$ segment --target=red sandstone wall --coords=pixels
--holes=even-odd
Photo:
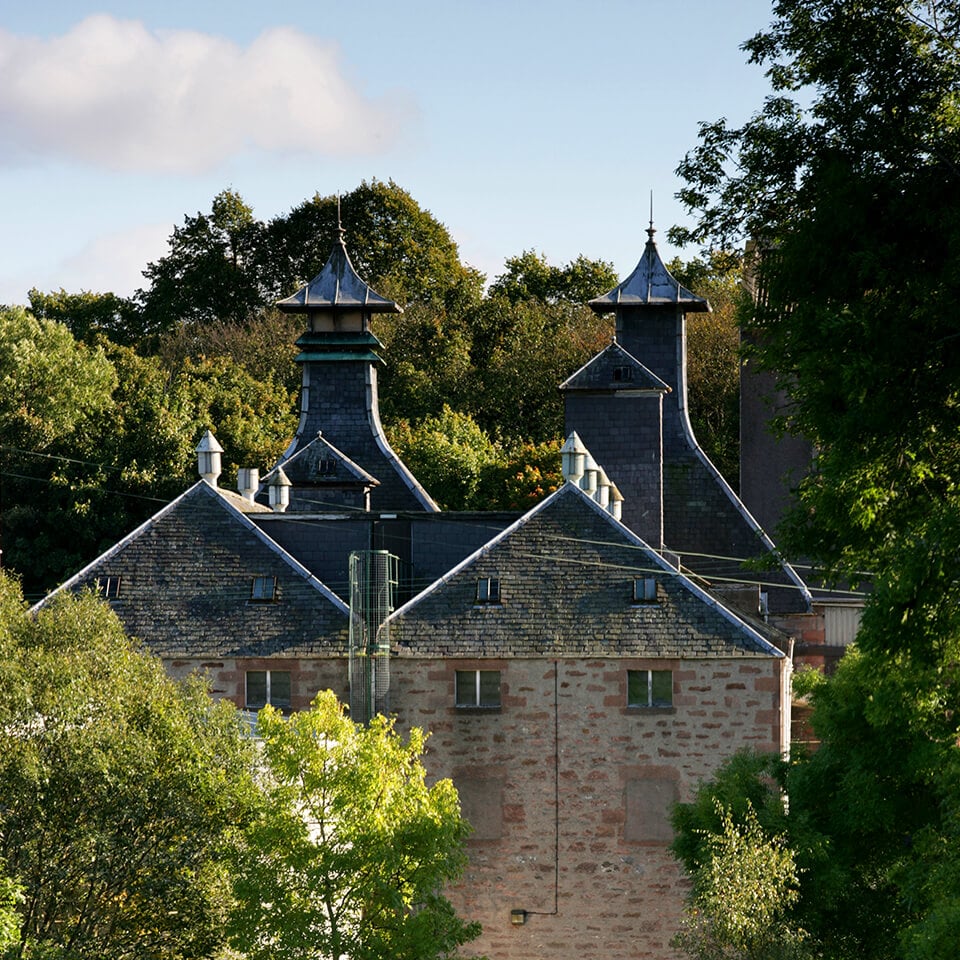
[[[718,661],[576,660],[431,661],[395,660],[392,665],[392,707],[402,723],[430,729],[427,764],[432,776],[452,776],[460,791],[465,813],[477,829],[470,845],[470,868],[452,899],[465,916],[481,920],[485,933],[472,949],[495,960],[522,960],[550,956],[611,960],[673,957],[670,945],[688,886],[669,851],[668,811],[673,802],[690,798],[698,782],[710,775],[722,758],[742,747],[776,751],[780,740],[780,673],[784,660],[751,659]],[[503,705],[499,711],[458,711],[452,706],[455,669],[501,669]],[[674,708],[644,711],[626,708],[626,669],[673,669]],[[529,911],[524,926],[510,924],[511,909]]]
[[[634,960],[675,957],[670,948],[688,885],[669,851],[669,809],[676,800],[689,800],[699,781],[708,777],[723,758],[743,747],[775,751],[780,741],[780,687],[785,661],[763,658],[712,661],[620,659],[565,660],[431,661],[397,658],[391,663],[391,706],[402,726],[417,725],[431,731],[426,762],[432,777],[452,776],[476,833],[469,843],[470,865],[462,883],[449,895],[462,914],[483,924],[484,935],[466,951],[500,960],[530,960],[550,956],[588,960]],[[305,708],[318,690],[330,688],[347,701],[347,668],[343,658],[323,660],[177,660],[165,664],[173,677],[200,670],[210,676],[214,694],[243,705],[245,669],[291,669],[295,709]],[[458,710],[453,706],[456,669],[500,669],[502,705],[499,710]],[[673,708],[647,710],[625,707],[627,669],[672,669]],[[525,925],[511,925],[510,910],[528,911]]]
[[[209,680],[214,698],[230,700],[243,710],[245,703],[245,674],[247,670],[285,670],[291,672],[292,710],[308,710],[312,700],[320,690],[332,689],[344,703],[349,703],[348,670],[346,658],[302,660],[287,658],[249,658],[237,659],[226,658],[215,660],[167,660],[163,663],[168,674],[175,678],[185,677],[192,673],[206,674]]]

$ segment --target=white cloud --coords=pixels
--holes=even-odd
[[[410,110],[396,99],[370,100],[350,84],[341,67],[338,47],[286,27],[267,30],[244,49],[223,38],[186,30],[150,32],[142,23],[99,14],[85,19],[63,36],[47,39],[19,36],[0,29],[0,133],[8,163],[39,156],[74,159],[120,171],[193,173],[214,168],[226,158],[249,149],[340,156],[381,152],[394,141]]]
[[[62,288],[74,294],[84,290],[97,293],[112,292],[120,296],[130,296],[137,288],[147,285],[141,273],[150,261],[154,261],[167,254],[171,228],[169,224],[147,224],[134,226],[116,232],[99,235],[72,253],[44,251],[43,260],[22,262],[11,269],[7,260],[2,261],[7,268],[0,273],[0,304],[27,304],[28,292],[33,286],[44,292],[56,291]]]
[[[77,253],[65,259],[55,268],[56,286],[49,289],[65,288],[69,291],[89,290],[95,292],[109,291],[121,296],[130,296],[137,288],[148,285],[141,273],[149,263],[168,254],[168,241],[172,231],[169,224],[137,225],[123,231],[98,237]]]

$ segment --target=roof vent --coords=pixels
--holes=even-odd
[[[595,498],[597,489],[599,469],[593,457],[587,452],[585,455],[583,474],[579,482],[579,486],[592,497]]]
[[[617,520],[621,520],[623,497],[615,483],[611,481],[602,467],[598,466],[577,433],[571,432],[561,449],[562,471],[564,479],[578,486]]]
[[[615,483],[611,482],[610,487],[610,501],[608,511],[618,520],[622,520],[622,505],[624,498]]]
[[[602,467],[598,467],[597,474],[597,486],[594,498],[601,507],[609,512],[611,483]]]
[[[213,487],[217,487],[217,481],[221,473],[221,455],[224,451],[210,430],[208,429],[195,449],[198,456],[198,471],[202,479]]]
[[[574,431],[569,435],[561,449],[562,473],[564,479],[577,484],[583,475],[587,451],[578,434]]]
[[[269,500],[269,505],[274,512],[285,512],[289,504],[291,482],[279,466],[271,476],[268,486]]]
[[[242,497],[252,504],[259,486],[259,472],[258,468],[247,468],[243,467],[238,469],[238,490]]]

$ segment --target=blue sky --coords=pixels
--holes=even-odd
[[[38,0],[0,5],[0,192],[5,228],[0,233],[0,303],[25,303],[29,288],[134,292],[146,263],[165,254],[166,238],[185,215],[209,210],[212,197],[228,186],[241,194],[261,220],[282,214],[313,195],[347,192],[366,179],[393,179],[449,228],[465,260],[494,279],[508,257],[533,248],[558,265],[584,254],[613,262],[622,277],[634,267],[642,251],[652,190],[661,253],[672,255],[665,228],[684,220],[674,168],[696,141],[698,123],[724,116],[736,124],[758,109],[769,89],[761,69],[748,65],[739,44],[770,23],[770,0],[551,0],[489,0],[485,2],[369,0],[342,2],[183,0]]]

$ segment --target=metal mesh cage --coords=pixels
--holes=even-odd
[[[366,723],[375,715],[389,712],[389,661],[390,651],[389,628],[385,621],[393,609],[397,589],[399,560],[386,550],[354,551],[349,556],[350,603],[349,669],[351,717],[356,721]]]

